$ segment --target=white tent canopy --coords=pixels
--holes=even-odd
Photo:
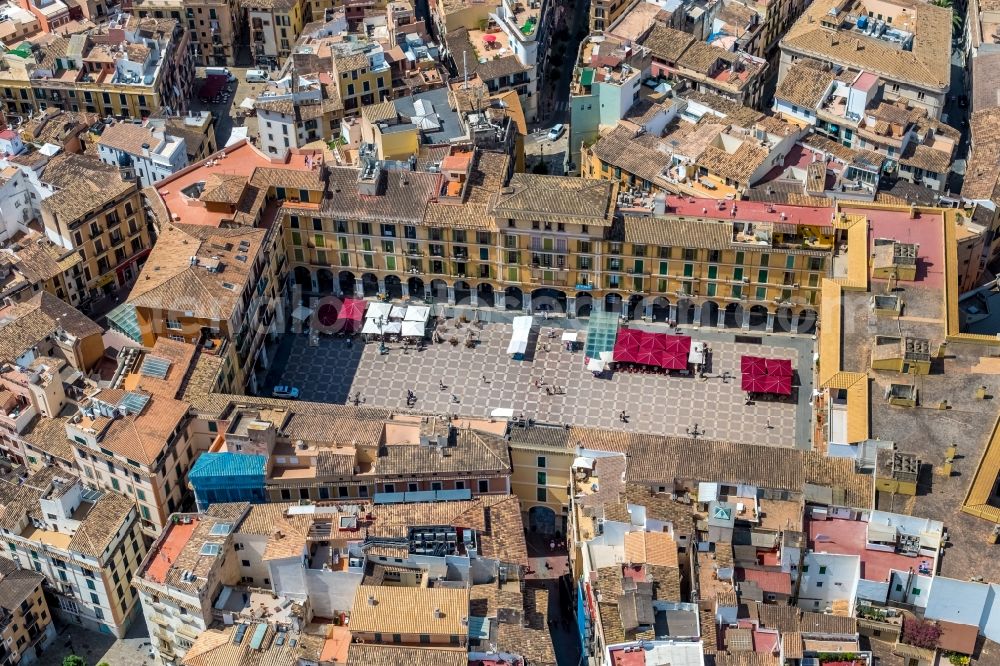
[[[694,341],[689,352],[688,362],[694,364],[703,364],[705,361],[705,352],[706,344],[702,341]]]
[[[531,316],[520,316],[514,318],[513,323],[511,340],[508,346],[507,353],[510,355],[524,354],[527,350],[530,335],[535,319]]]
[[[564,342],[578,342],[578,333],[580,332],[573,330],[575,331],[567,331],[562,334],[561,340]]]
[[[404,318],[404,321],[413,322],[427,322],[430,314],[430,307],[418,305],[408,305]]]
[[[392,305],[384,302],[372,302],[369,305],[365,314],[366,319],[376,320],[382,318],[385,322],[390,318],[390,314],[392,310]]]
[[[389,318],[395,320],[403,320],[407,311],[407,307],[400,305],[393,305],[390,311]]]
[[[425,324],[422,322],[404,320],[402,323],[402,337],[423,337],[425,334]]]
[[[594,372],[602,372],[605,368],[605,363],[603,360],[596,358],[590,358],[587,365],[587,370]]]
[[[251,110],[255,107],[256,98],[252,97],[247,97],[240,103],[239,107],[247,110]]]
[[[382,320],[380,325],[378,319],[370,319],[366,319],[362,330],[362,334],[385,334],[389,335],[400,334],[402,327],[402,323],[398,321],[390,321]]]

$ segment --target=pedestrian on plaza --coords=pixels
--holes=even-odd
[[[769,417],[768,416],[766,423],[766,429],[768,430],[772,429],[772,425],[771,425]]]
[[[443,391],[447,388],[443,381],[439,381],[440,390]]]
[[[458,397],[453,392],[451,395],[451,401],[454,403],[458,403],[460,402]]]

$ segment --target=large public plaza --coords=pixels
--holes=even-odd
[[[417,396],[412,408],[418,411],[484,417],[501,408],[540,422],[746,442],[807,449],[812,447],[811,398],[813,386],[813,337],[772,334],[738,340],[736,334],[713,329],[685,328],[682,332],[706,343],[711,351],[704,376],[613,372],[599,378],[586,369],[583,351],[568,351],[559,339],[567,327],[580,327],[581,320],[537,320],[541,327],[536,342],[521,361],[506,354],[512,330],[510,323],[492,323],[476,326],[450,318],[437,326],[443,338],[457,337],[464,341],[458,344],[427,342],[422,350],[389,342],[383,351],[379,342],[323,335],[311,346],[308,334],[286,333],[264,386],[289,385],[300,388],[302,400],[342,403],[360,400],[371,406],[406,409],[408,390]],[[740,384],[740,357],[745,354],[791,360],[796,372],[793,396],[779,400],[759,399],[748,405]],[[630,326],[660,332],[669,330],[665,325],[630,322]],[[470,331],[478,341],[474,347],[463,344]],[[582,341],[587,329],[578,329]]]

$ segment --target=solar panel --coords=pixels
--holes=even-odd
[[[201,555],[210,556],[216,556],[220,553],[220,548],[219,544],[211,543],[207,543],[202,545],[201,552],[200,550]]]
[[[241,643],[247,631],[249,625],[245,624],[239,624],[236,628],[232,642],[237,645]]]
[[[127,392],[119,404],[119,406],[123,407],[129,412],[135,414],[141,413],[143,409],[150,399],[149,396],[141,393],[133,392]]]
[[[158,356],[147,355],[143,361],[140,371],[142,375],[160,379],[164,379],[171,365],[171,361]]]

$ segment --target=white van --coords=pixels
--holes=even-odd
[[[224,67],[205,67],[205,76],[226,76],[229,82],[234,82],[238,81],[228,68]]]
[[[269,73],[264,70],[254,69],[246,71],[245,80],[248,82],[252,83],[269,82]]]

